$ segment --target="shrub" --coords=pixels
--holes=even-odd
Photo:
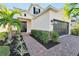
[[[16,33],[16,36],[10,45],[11,53],[11,55],[18,55],[23,56],[28,53],[28,51],[23,39],[21,35],[20,34],[19,32],[17,35]]]
[[[78,21],[71,31],[72,36],[73,35],[75,35],[79,36],[79,23]]]
[[[0,42],[1,40],[4,41],[7,36],[7,32],[0,32]]]
[[[16,40],[15,43],[16,47],[15,52],[21,56],[24,56],[24,54],[28,53],[27,48],[23,40],[23,39],[20,34],[17,34]]]
[[[53,31],[52,33],[51,31],[51,38],[53,42],[57,42],[59,35],[58,33]]]
[[[48,43],[48,38],[49,40],[48,33],[49,32],[37,30],[32,30],[31,33],[31,35],[37,39],[41,40],[41,42],[45,43],[43,44]]]
[[[77,29],[72,29],[71,32],[72,35],[75,35],[79,36],[79,30]]]
[[[0,56],[9,56],[10,54],[10,48],[7,46],[0,46]]]

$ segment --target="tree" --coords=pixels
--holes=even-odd
[[[0,27],[2,24],[5,29],[7,24],[8,27],[7,28],[9,35],[8,36],[10,40],[12,37],[12,33],[13,29],[12,31],[12,26],[16,27],[18,31],[21,27],[21,21],[20,23],[19,19],[14,19],[13,17],[15,16],[13,15],[20,14],[20,11],[17,9],[15,9],[11,10],[6,7],[7,6],[1,5],[0,6]]]
[[[70,3],[68,4],[69,3],[65,4],[64,8],[64,12],[65,16],[67,16],[69,18],[75,17],[79,16],[79,4],[77,3]]]
[[[77,3],[69,3],[71,4],[67,4],[64,6],[64,10],[65,16],[66,16],[70,19],[74,19],[72,17],[76,18],[77,21],[76,24],[73,25],[75,25],[71,31],[71,34],[76,35],[78,35],[79,37],[79,23],[78,18],[79,20],[78,16],[79,18],[79,4]]]

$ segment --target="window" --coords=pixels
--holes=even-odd
[[[26,16],[26,13],[24,13],[24,16]]]
[[[39,12],[40,14],[40,10],[39,8]]]
[[[39,14],[40,13],[40,9],[33,7],[33,14]]]
[[[76,22],[76,20],[71,20],[71,22]]]
[[[35,7],[33,7],[33,14],[35,14]]]

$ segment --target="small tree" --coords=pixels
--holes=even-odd
[[[11,10],[6,7],[7,6],[1,5],[0,6],[0,26],[4,25],[3,26],[5,29],[7,24],[8,28],[7,26],[8,34],[9,34],[8,37],[10,41],[12,37],[12,30],[13,32],[12,28],[14,28],[12,26],[16,27],[18,31],[20,29],[21,25],[20,21],[18,20],[20,19],[16,19],[12,18],[15,16],[13,15],[20,14],[20,11],[17,9],[15,9]]]
[[[5,29],[7,24],[8,28],[7,27],[8,33],[9,34],[8,37],[10,39],[7,39],[7,42],[3,45],[7,45],[11,47],[9,48],[12,49],[11,53],[12,51],[16,52],[17,54],[24,55],[26,53],[28,53],[25,45],[24,46],[24,42],[21,38],[20,35],[21,25],[21,21],[20,23],[19,19],[14,19],[14,15],[19,14],[20,15],[21,14],[19,10],[17,9],[10,10],[6,7],[2,5],[0,5],[1,10],[0,11],[0,27],[2,24]],[[12,38],[13,28],[12,30],[13,26],[17,28],[17,30],[15,38]],[[18,33],[20,34],[17,34]],[[15,34],[14,33],[14,35],[15,35]],[[17,35],[18,35],[18,36],[17,37]],[[13,40],[12,41],[12,39],[13,39]],[[14,41],[14,39],[15,39],[15,40]],[[14,49],[15,50],[13,50],[13,49]]]
[[[79,20],[75,25],[72,30],[72,35],[75,35],[79,36]]]
[[[69,3],[65,4],[64,8],[64,12],[65,16],[66,16],[70,19],[72,20],[72,17],[76,18],[76,20],[78,20],[79,14],[79,4],[77,3],[70,3],[68,4]],[[78,33],[79,29],[79,22],[77,22],[74,28],[73,30],[72,28],[72,34],[79,35],[79,31]],[[77,16],[78,16],[78,17],[77,18]]]
[[[64,10],[64,15],[67,16],[70,20],[70,18],[75,17],[79,15],[79,9],[78,5],[79,5],[78,3],[67,3],[66,5],[65,3]],[[73,16],[72,17],[72,15],[73,15]]]

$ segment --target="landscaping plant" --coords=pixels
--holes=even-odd
[[[16,41],[15,45],[16,47],[14,51],[15,52],[21,56],[26,55],[24,54],[28,53],[26,46],[21,35],[17,34]]]
[[[17,17],[15,20],[14,15],[19,14],[20,16],[20,11],[17,9],[15,9],[11,10],[6,7],[7,6],[1,5],[0,6],[0,26],[2,26],[2,24],[4,28],[7,28],[8,34],[8,39],[11,40],[12,36],[13,27],[17,28],[18,31],[21,27],[21,23]]]
[[[9,56],[10,54],[10,48],[7,46],[0,46],[0,56]]]
[[[31,35],[45,44],[48,43],[49,40],[48,33],[49,32],[37,30],[32,30],[31,33]]]
[[[78,8],[79,4],[77,3],[67,3],[66,5],[65,3],[64,10],[64,15],[68,17],[70,19],[72,19],[72,17],[75,17],[79,15],[79,6]]]
[[[51,33],[51,38],[53,42],[57,42],[58,40],[59,34],[57,32],[53,31]]]
[[[5,37],[6,39],[8,34],[6,33],[8,32],[0,32],[0,41],[3,40],[1,41],[5,41]]]
[[[74,17],[77,21],[79,18],[79,6],[78,8],[79,4],[77,3],[69,3],[65,4],[64,8],[64,12],[65,16],[67,16],[71,21]],[[79,21],[78,21],[71,31],[71,34],[75,35],[79,35]]]
[[[24,44],[23,38],[20,37],[21,34],[20,33],[21,32],[21,23],[18,18],[15,19],[14,17],[14,15],[19,14],[19,15],[22,14],[20,13],[20,10],[16,9],[11,10],[7,8],[6,6],[3,5],[0,5],[0,26],[2,26],[3,25],[4,28],[6,28],[7,26],[8,38],[7,38],[5,43],[4,46],[7,46],[10,47],[10,53],[11,55],[17,55],[18,53],[19,55],[23,56],[24,54],[27,53],[26,45]],[[15,27],[17,29],[13,30],[13,27]],[[16,34],[16,32],[19,32],[19,34]],[[7,50],[4,51],[6,54]],[[3,53],[3,52],[0,52]],[[3,37],[2,37],[3,38]],[[2,51],[2,50],[1,51]],[[14,53],[14,54],[13,54]]]
[[[72,35],[76,35],[79,36],[79,21],[78,21],[73,28],[71,32]]]
[[[23,56],[28,53],[26,46],[21,35],[19,34],[21,33],[17,34],[16,35],[13,39],[12,43],[10,45],[11,51],[11,55],[16,55]]]

